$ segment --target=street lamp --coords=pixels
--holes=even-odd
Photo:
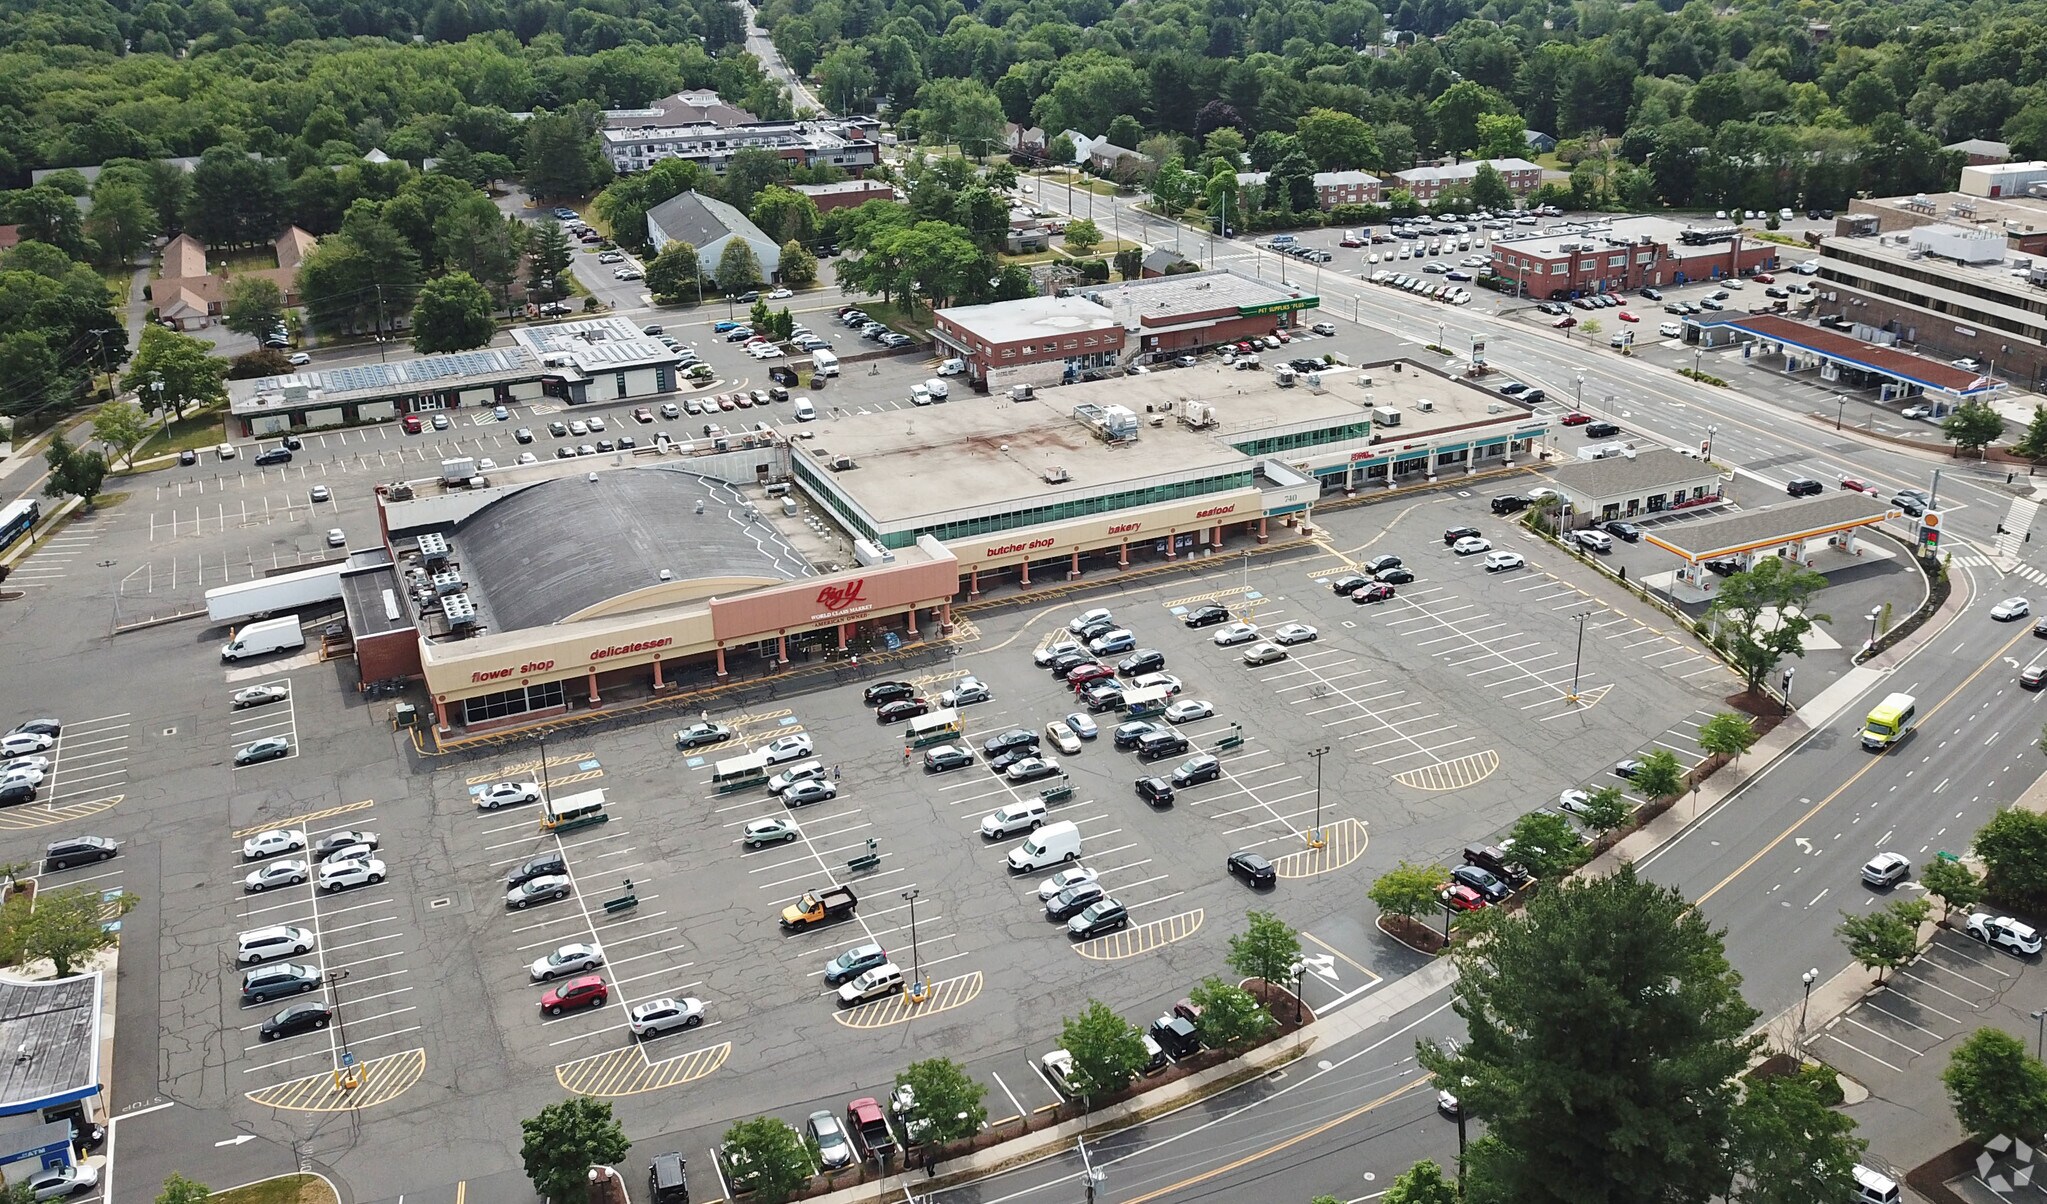
[[[921,1002],[929,996],[929,991],[921,975],[921,965],[916,934],[914,904],[920,893],[918,888],[912,887],[902,891],[901,896],[909,905],[909,924],[913,963],[912,981],[908,994],[913,1002]]]
[[[1783,697],[1783,706],[1782,713],[1788,714],[1791,708],[1792,686],[1796,668],[1787,667],[1783,672],[1781,682]]]
[[[1567,702],[1576,703],[1579,699],[1580,670],[1582,662],[1583,639],[1585,622],[1595,611],[1588,610],[1579,612],[1571,616],[1578,623],[1578,630],[1574,657],[1572,686],[1566,698]]]
[[[551,797],[551,791],[548,779],[548,763],[546,753],[546,731],[541,731],[537,736],[539,751],[539,765],[542,789],[542,804],[544,808]]]
[[[1801,975],[1803,987],[1803,996],[1796,1036],[1796,1046],[1802,1056],[1811,989],[1820,975],[1816,968],[1810,968]]]
[[[1328,746],[1323,746],[1309,751],[1307,755],[1313,759],[1317,768],[1315,821],[1308,844],[1310,848],[1321,849],[1325,844],[1323,837],[1321,820],[1322,804],[1322,760],[1332,749]]]
[[[1703,352],[1703,347],[1697,347],[1694,352],[1693,378],[1696,380],[1700,374],[1700,363]]]
[[[1838,432],[1843,429],[1843,420],[1845,412],[1846,396],[1842,395],[1837,398],[1837,419],[1836,428]]]
[[[2038,1024],[2038,1031],[2036,1035],[2036,1061],[2041,1059],[2043,1040],[2047,1040],[2047,1010],[2035,1010],[2030,1013],[2031,1018],[2035,1019]]]
[[[1868,650],[1873,651],[1877,636],[1877,625],[1881,614],[1880,610],[1873,609],[1866,617],[1870,624],[1870,634],[1867,646]]]
[[[1296,961],[1289,965],[1288,971],[1296,1004],[1295,1024],[1298,1029],[1303,1020],[1303,1006],[1301,994],[1303,987],[1306,968],[1303,962]]]
[[[1712,441],[1717,432],[1717,424],[1709,424],[1706,429],[1706,438],[1703,450],[1703,457],[1709,464],[1712,459]]]
[[[1577,373],[1574,380],[1574,412],[1582,412],[1582,391],[1585,379],[1583,373]]]

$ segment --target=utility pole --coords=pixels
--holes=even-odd
[[[1085,1145],[1084,1137],[1076,1137],[1077,1149],[1083,1163],[1086,1204],[1096,1204],[1097,1186],[1107,1178],[1105,1172],[1095,1167],[1092,1163]]]
[[[378,307],[377,334],[380,362],[386,359],[387,349],[384,331],[385,317],[384,301],[380,280],[375,285]]]

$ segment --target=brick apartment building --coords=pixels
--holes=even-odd
[[[1623,219],[1566,233],[1500,237],[1493,242],[1491,273],[1511,282],[1510,294],[1545,300],[1562,300],[1593,293],[1627,291],[1774,270],[1783,249],[1776,244],[1744,240],[1736,227],[1694,227],[1656,217]]]
[[[1517,197],[1526,197],[1542,184],[1542,167],[1522,158],[1504,158],[1416,168],[1394,174],[1395,187],[1408,191],[1419,202],[1428,203],[1445,190],[1454,187],[1470,188],[1481,163],[1488,163],[1498,172],[1509,191]]]
[[[1313,176],[1318,208],[1325,212],[1337,205],[1350,204],[1374,204],[1380,202],[1382,182],[1379,178],[1361,171],[1344,171],[1340,172],[1318,172]],[[1270,174],[1263,171],[1237,174],[1239,187],[1266,186]]]
[[[796,192],[812,199],[820,213],[858,206],[872,200],[894,200],[894,188],[886,182],[862,179],[823,184],[801,184],[789,186]]]

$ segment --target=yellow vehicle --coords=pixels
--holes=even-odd
[[[1915,699],[1910,694],[1892,693],[1885,698],[1867,715],[1861,735],[1861,741],[1865,749],[1882,752],[1902,739],[1916,723],[1917,716]]]

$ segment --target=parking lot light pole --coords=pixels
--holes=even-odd
[[[2030,1013],[2031,1018],[2035,1019],[2039,1030],[2036,1034],[2036,1061],[2041,1060],[2043,1042],[2047,1042],[2047,1010],[2036,1010]]]
[[[1314,760],[1317,772],[1316,785],[1316,808],[1314,824],[1308,842],[1309,848],[1318,849],[1325,847],[1321,818],[1322,812],[1322,766],[1323,758],[1332,751],[1329,746],[1323,746],[1309,751],[1307,755]]]
[[[1582,412],[1582,391],[1585,378],[1581,372],[1575,375],[1574,386],[1574,412]]]
[[[1803,995],[1795,1039],[1795,1048],[1802,1059],[1811,990],[1819,975],[1817,968],[1810,968],[1801,975],[1803,987]]]
[[[1847,399],[1845,395],[1841,395],[1837,397],[1837,420],[1836,427],[1837,431],[1843,430],[1843,422],[1845,411],[1845,406]]]
[[[551,793],[548,778],[548,763],[546,753],[546,733],[543,731],[537,735],[539,750],[539,765],[542,789],[543,807],[551,797]]]
[[[1582,663],[1583,640],[1585,623],[1594,612],[1587,610],[1569,616],[1577,622],[1578,628],[1574,657],[1572,686],[1565,700],[1574,704],[1579,701],[1580,670]]]
[[[1877,637],[1877,626],[1881,613],[1880,609],[1873,609],[1866,617],[1870,623],[1870,633],[1866,649],[1873,652]]]
[[[1713,439],[1717,432],[1717,424],[1709,424],[1706,429],[1706,437],[1702,456],[1709,465],[1712,460],[1712,447]]]
[[[921,1003],[930,996],[928,986],[922,978],[916,931],[914,905],[921,892],[918,888],[912,887],[902,891],[901,896],[909,905],[909,928],[912,947],[913,970],[911,983],[907,993],[912,1002]]]

